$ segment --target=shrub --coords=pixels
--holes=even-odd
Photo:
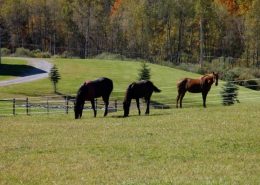
[[[22,47],[23,48],[16,48],[16,50],[14,56],[19,57],[33,57],[33,53],[28,49],[26,49]]]
[[[150,75],[151,77],[150,73],[150,69],[147,64],[148,63],[144,62],[141,64],[141,68],[139,70],[139,75],[138,80],[150,80]]]
[[[49,73],[49,77],[51,82],[52,82],[55,94],[56,92],[57,94],[57,84],[61,78],[57,67],[56,66],[55,64],[51,69],[51,71]]]
[[[0,48],[1,50],[1,55],[4,56],[9,56],[11,53],[10,49],[6,48]]]
[[[41,50],[37,49],[35,50],[34,50],[31,52],[33,56],[33,57],[40,58],[50,58],[51,56],[52,55],[48,52],[42,52]]]
[[[232,105],[236,102],[239,102],[238,97],[237,99],[238,94],[238,90],[239,90],[237,86],[233,83],[229,81],[227,82],[226,82],[222,88],[221,94],[222,98],[222,104],[226,106],[227,105]]]

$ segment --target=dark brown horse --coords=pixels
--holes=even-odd
[[[145,114],[149,114],[149,110],[150,100],[151,97],[153,92],[160,92],[162,91],[155,86],[154,86],[152,82],[148,80],[141,80],[143,81],[135,82],[132,83],[128,86],[123,104],[124,113],[124,117],[126,117],[129,115],[129,111],[132,99],[136,99],[137,108],[138,108],[139,115],[141,114],[139,100],[139,98],[144,98],[146,102],[147,106]]]
[[[185,78],[181,80],[177,83],[178,94],[176,100],[176,108],[178,108],[178,102],[180,102],[180,108],[182,108],[182,101],[184,96],[187,91],[193,93],[202,93],[203,103],[203,105],[206,109],[206,99],[207,95],[211,88],[211,85],[215,82],[216,87],[218,84],[218,73],[214,73],[214,72],[210,74],[207,74],[197,79]]]
[[[96,112],[94,99],[99,97],[103,97],[102,98],[105,104],[105,111],[104,116],[106,116],[108,112],[109,98],[111,93],[113,89],[113,84],[112,80],[108,79],[109,78],[101,77],[103,78],[99,78],[93,81],[88,81],[83,84],[79,89],[77,94],[74,109],[75,115],[75,119],[81,118],[83,109],[84,108],[84,104],[87,100],[91,102],[92,108],[94,112],[94,117],[96,117],[97,112]]]

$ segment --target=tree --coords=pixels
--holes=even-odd
[[[56,94],[57,92],[57,84],[60,79],[61,79],[60,75],[58,71],[58,69],[55,64],[51,69],[49,75],[49,77],[52,83],[53,83],[54,91]]]
[[[141,67],[139,71],[139,75],[138,80],[150,80],[150,75],[151,77],[150,73],[150,69],[147,64],[148,63],[144,62],[141,64]]]
[[[227,81],[224,85],[221,92],[222,100],[222,104],[225,105],[233,105],[235,102],[239,102],[238,97],[237,99],[238,94],[238,90],[239,90],[237,86],[232,82],[231,81]]]

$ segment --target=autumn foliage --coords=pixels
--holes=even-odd
[[[111,11],[111,15],[114,15],[118,10],[122,3],[122,0],[116,0],[113,5]]]
[[[244,0],[240,1],[234,0],[217,0],[217,2],[218,2],[226,7],[227,11],[232,15],[240,15],[245,13],[249,10],[252,3],[252,0]]]

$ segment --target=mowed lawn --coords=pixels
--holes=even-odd
[[[151,109],[151,115],[144,117],[144,107],[142,107],[142,115],[138,116],[136,108],[132,109],[128,118],[122,118],[123,112],[109,113],[108,117],[102,118],[103,111],[99,109],[97,118],[93,118],[93,111],[84,111],[82,120],[74,120],[71,109],[69,115],[63,114],[39,114],[31,112],[31,116],[20,115],[7,117],[0,116],[0,184],[120,184],[124,185],[157,184],[243,184],[260,184],[260,125],[259,118],[260,102],[259,92],[254,91],[240,87],[239,94],[239,99],[241,103],[226,107],[221,105],[220,91],[224,81],[217,87],[213,86],[208,96],[208,109],[202,108],[201,94],[193,94],[187,93],[184,99],[184,109]],[[78,88],[85,80],[94,79],[101,76],[110,77],[114,82],[114,90],[111,98],[122,100],[126,89],[129,84],[137,79],[140,62],[107,60],[53,59],[53,63],[57,65],[62,78],[58,85],[58,91],[62,94],[75,94]],[[176,82],[183,77],[199,77],[200,75],[158,65],[148,64],[151,69],[152,81],[163,91],[159,94],[154,93],[152,100],[164,104],[170,104],[174,107],[177,92],[176,87]],[[0,98],[31,97],[54,95],[51,84],[48,79],[33,82],[5,87],[0,87]],[[7,102],[1,102],[4,107]]]
[[[200,185],[207,184],[245,184],[256,185],[260,184],[260,127],[259,116],[260,104],[242,103],[227,107],[221,106],[206,108],[193,108],[158,110],[151,109],[151,116],[137,116],[136,111],[132,110],[132,116],[125,118],[120,117],[123,112],[111,113],[105,118],[101,117],[103,112],[99,111],[97,118],[93,118],[92,112],[84,112],[82,120],[74,120],[72,115],[42,115],[7,117],[0,117],[0,184],[120,184],[124,185],[143,184],[195,184]]]
[[[114,89],[110,99],[122,100],[124,97],[125,91],[129,84],[137,80],[139,71],[141,66],[141,62],[131,61],[110,60],[90,59],[86,60],[82,59],[50,59],[57,66],[61,75],[61,79],[58,85],[58,90],[61,95],[75,95],[81,84],[86,80],[92,80],[104,76],[112,79],[114,83]],[[152,64],[148,64],[151,70],[151,81],[163,91],[160,93],[154,93],[152,100],[162,104],[167,104],[174,107],[177,94],[176,82],[185,77],[191,77],[195,78],[202,75],[187,72],[180,70],[163,66]],[[19,84],[5,87],[0,87],[0,98],[30,97],[54,96],[52,84],[49,79],[45,79],[37,81],[23,84]],[[211,90],[209,93],[207,101],[209,106],[221,106],[221,102],[220,93],[223,82],[220,82],[218,87],[213,85]],[[195,94],[187,93],[184,99],[184,107],[201,107],[202,103],[201,94]],[[241,101],[252,101],[250,102],[260,101],[259,97],[259,93],[241,87],[239,93],[239,97]]]

